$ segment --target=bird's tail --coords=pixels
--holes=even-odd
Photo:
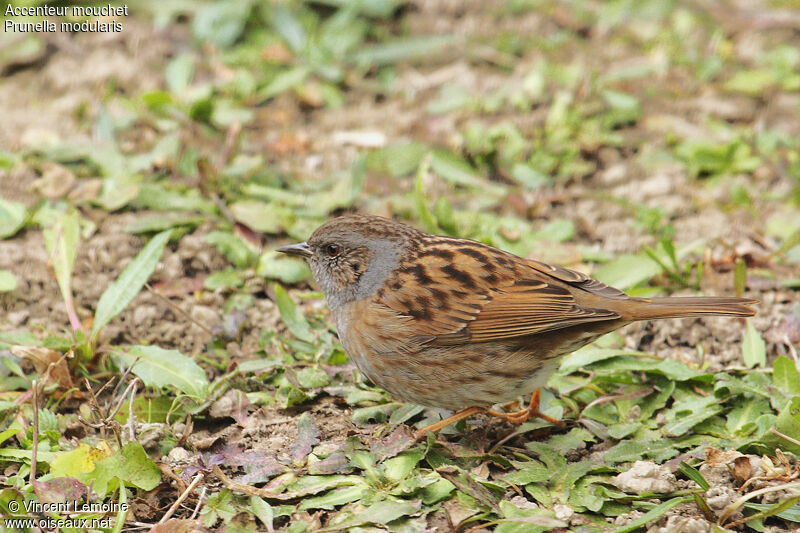
[[[673,318],[707,315],[716,315],[746,317],[755,315],[756,310],[750,307],[760,301],[748,298],[726,297],[668,297],[662,298],[639,299],[640,304],[629,307],[630,320],[641,320]]]

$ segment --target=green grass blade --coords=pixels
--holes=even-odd
[[[671,499],[655,507],[639,518],[631,522],[627,525],[614,531],[613,533],[630,533],[657,520],[666,513],[666,512],[680,504],[693,500],[693,496],[684,496]]]
[[[62,216],[51,226],[43,230],[43,235],[46,248],[54,269],[55,275],[67,309],[73,331],[80,330],[81,324],[74,309],[71,285],[72,274],[80,236],[79,220],[77,214],[69,213]]]
[[[172,232],[171,228],[154,236],[128,266],[123,271],[116,280],[102,295],[98,303],[91,335],[93,339],[114,317],[124,310],[140,291],[156,267],[166,244]]]
[[[683,461],[682,460],[678,467],[678,470],[699,485],[704,491],[709,489],[710,485],[698,470]]]

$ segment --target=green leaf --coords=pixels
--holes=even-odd
[[[620,463],[638,460],[644,457],[659,458],[664,459],[673,457],[679,453],[675,447],[675,442],[665,439],[660,439],[653,441],[637,441],[631,440],[623,441],[608,450],[603,458],[606,463]]]
[[[661,269],[659,265],[650,258],[642,254],[635,255],[623,255],[601,266],[593,273],[593,277],[607,284],[622,290],[628,289],[638,285],[650,279],[660,273]]]
[[[120,533],[125,525],[128,510],[127,497],[127,492],[124,487],[120,487],[119,496],[119,510],[117,513],[114,527],[111,531],[111,533]],[[117,478],[119,483],[124,483],[124,479]]]
[[[311,274],[307,264],[302,260],[287,256],[273,250],[270,250],[263,253],[259,258],[256,270],[256,274],[265,278],[277,280],[286,284],[295,284],[309,278]]]
[[[272,203],[267,203],[254,200],[245,200],[236,202],[229,206],[229,210],[236,220],[256,231],[267,233],[278,233],[290,226],[295,219],[295,216],[289,208]]]
[[[200,225],[207,220],[205,217],[192,215],[185,212],[177,211],[175,212],[164,212],[138,217],[125,226],[124,231],[134,234],[151,233],[158,232],[177,227],[191,227]]]
[[[744,335],[742,348],[744,361],[748,368],[752,368],[757,365],[762,367],[766,366],[766,348],[764,340],[754,326],[751,319],[746,319],[746,329]]]
[[[548,223],[540,230],[535,233],[535,239],[552,242],[564,242],[569,240],[575,235],[575,225],[571,220],[565,219],[557,219]]]
[[[762,439],[771,447],[778,447],[796,454],[800,454],[800,445],[796,444],[800,439],[800,397],[797,396],[792,398],[780,412],[775,422],[774,426],[776,431],[794,441],[791,441],[772,433]]]
[[[238,272],[231,268],[229,268],[224,270],[211,273],[204,281],[203,285],[207,289],[213,291],[219,289],[232,288],[241,286],[243,282]]]
[[[351,518],[343,522],[319,530],[320,532],[327,531],[341,531],[361,525],[370,524],[386,524],[404,516],[412,515],[418,512],[421,505],[421,501],[389,500],[384,500],[371,505]]]
[[[452,36],[429,36],[427,37],[411,37],[369,46],[363,46],[353,56],[354,62],[363,67],[381,66],[395,63],[397,62],[430,55],[452,42]]]
[[[252,495],[250,498],[250,505],[258,519],[271,531],[273,528],[274,513],[271,505],[256,495]]]
[[[298,510],[319,509],[332,510],[336,507],[362,499],[371,492],[370,488],[365,484],[339,488],[332,490],[321,496],[309,497],[303,498],[298,507]]]
[[[13,273],[7,270],[0,270],[0,292],[9,292],[15,290],[17,287],[17,280]]]
[[[110,484],[117,478],[122,479],[125,483],[147,491],[152,490],[161,482],[161,472],[157,465],[148,457],[144,449],[140,443],[134,441],[126,444],[115,454],[95,463],[95,469],[80,476],[80,480],[93,488],[102,498],[110,490],[114,490],[116,483]]]
[[[757,513],[749,517],[748,523],[753,520],[762,520],[765,518],[772,516],[786,517],[786,515],[793,516],[790,510],[800,501],[800,495],[796,495],[785,499],[770,506],[766,505]],[[795,522],[799,521],[795,517]],[[790,520],[790,517],[785,519]]]
[[[165,79],[170,92],[180,94],[184,92],[188,87],[194,74],[195,66],[194,55],[187,53],[182,53],[170,60],[165,69]]]
[[[790,395],[796,395],[800,396],[800,374],[794,361],[786,356],[779,356],[775,361],[773,367],[773,381],[776,386]]]
[[[776,76],[772,70],[764,68],[765,69],[745,69],[737,71],[724,85],[724,89],[731,92],[739,92],[755,96],[759,96],[767,89],[777,82]]]
[[[754,433],[758,428],[758,420],[760,416],[771,412],[768,400],[761,398],[748,398],[728,413],[726,423],[726,428],[731,435],[742,436],[746,436]]]
[[[795,505],[776,513],[776,516],[791,521],[800,523],[800,506]],[[762,504],[749,502],[744,505],[745,508],[761,511],[773,509],[781,503],[771,505],[769,504]]]
[[[241,238],[229,232],[221,231],[212,231],[205,236],[206,241],[215,246],[234,265],[240,268],[244,268],[250,266],[255,260],[256,254]]]
[[[258,102],[262,102],[271,98],[277,95],[304,83],[312,71],[306,66],[299,66],[288,70],[280,72],[269,84],[257,92],[256,98]]]
[[[209,385],[205,372],[196,364],[194,360],[182,354],[177,350],[169,350],[154,346],[132,346],[124,352],[116,350],[112,355],[117,365],[122,366],[129,366],[136,362],[132,369],[133,373],[142,379],[145,385],[153,387],[174,387],[180,391],[192,397],[200,399],[205,398],[208,385]]]
[[[693,500],[693,496],[684,496],[671,499],[653,508],[642,516],[623,527],[613,531],[613,533],[630,533],[644,526],[654,523],[668,511],[676,506]]]
[[[154,236],[123,271],[116,280],[101,296],[96,309],[94,323],[92,328],[91,337],[93,338],[115,317],[122,312],[141,290],[156,267],[167,242],[171,236],[172,230],[167,230]]]
[[[233,44],[242,33],[251,9],[251,2],[226,2],[207,4],[197,9],[192,20],[192,30],[195,37],[201,41],[210,41],[221,48],[225,48]]]
[[[17,202],[6,200],[0,197],[0,239],[12,236],[23,226],[27,218],[27,212],[24,204]]]
[[[50,463],[50,473],[55,477],[78,477],[82,474],[93,471],[95,467],[95,462],[102,460],[105,456],[104,452],[97,448],[93,448],[81,442],[75,449],[68,451],[57,452]]]
[[[80,328],[80,324],[76,316],[72,315],[74,307],[71,286],[71,279],[80,236],[79,220],[76,213],[63,214],[52,226],[43,229],[43,235],[47,251],[53,266],[57,281],[67,308],[72,326],[76,330]]]
[[[589,364],[623,355],[631,355],[631,352],[625,352],[618,349],[600,348],[593,345],[588,345],[570,354],[563,359],[560,366],[559,373],[563,375],[567,375],[577,371],[585,369]],[[638,352],[634,354],[645,355]]]
[[[689,465],[683,461],[681,461],[678,467],[678,470],[699,485],[701,489],[706,490],[710,489],[710,484],[708,482],[697,469]]]
[[[276,299],[276,303],[283,321],[289,330],[299,339],[309,342],[313,341],[314,336],[307,321],[283,287],[275,283],[274,287]]]
[[[417,170],[414,183],[414,197],[417,210],[417,216],[426,231],[433,233],[439,233],[439,228],[435,218],[431,212],[427,204],[427,196],[425,190],[425,183],[431,164],[431,153],[422,158]]]
[[[722,411],[723,407],[719,403],[719,399],[714,396],[706,397],[694,397],[685,401],[677,402],[666,414],[668,422],[663,429],[664,433],[669,436],[679,436],[683,435],[696,425]]]
[[[515,470],[501,477],[504,481],[518,485],[526,485],[530,483],[534,483],[548,481],[553,475],[551,470],[538,461],[529,461],[522,463],[514,463]]]

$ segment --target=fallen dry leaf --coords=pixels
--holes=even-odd
[[[21,346],[17,345],[10,348],[11,353],[18,357],[26,359],[32,363],[37,373],[42,384],[47,385],[54,383],[58,384],[60,390],[67,390],[73,388],[74,385],[66,359],[70,359],[75,356],[71,350],[65,353],[55,350],[47,348],[30,346]]]

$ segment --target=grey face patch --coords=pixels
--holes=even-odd
[[[398,265],[403,249],[402,243],[386,238],[365,238],[350,234],[326,236],[318,242],[309,242],[315,254],[308,259],[312,274],[322,290],[331,309],[336,309],[349,302],[363,299],[375,294]],[[338,244],[343,249],[338,257],[327,257],[322,248],[330,242]],[[351,268],[354,264],[364,270],[357,276],[344,270]],[[357,258],[350,260],[347,256],[364,249]]]

